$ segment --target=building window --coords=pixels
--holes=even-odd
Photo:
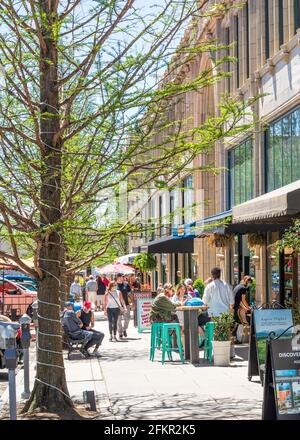
[[[279,28],[279,46],[281,46],[284,42],[284,19],[283,4],[283,0],[278,0],[278,6]]]
[[[230,28],[228,27],[226,28],[225,29],[225,39],[226,51],[226,55],[229,59],[230,55]],[[227,89],[229,94],[231,93],[231,76],[227,78]],[[231,73],[231,63],[228,61],[226,65],[226,69],[228,73]]]
[[[272,124],[266,134],[266,191],[269,192],[299,179],[300,179],[300,107]]]
[[[175,190],[171,190],[173,191],[170,191],[170,225],[172,228],[175,224]]]
[[[185,223],[190,223],[195,220],[194,219],[194,201],[193,180],[193,176],[190,175],[183,180],[183,194],[182,199],[183,215],[182,222]]]
[[[229,190],[228,205],[228,209],[245,202],[253,198],[254,191],[253,172],[253,142],[251,138],[228,152],[228,184]]]
[[[249,3],[247,2],[245,7],[246,17],[246,31],[245,29],[246,35],[246,77],[249,78],[250,74],[250,34],[249,15]]]
[[[270,40],[269,21],[269,0],[265,0],[265,55],[266,61],[270,56]]]
[[[298,29],[300,28],[300,0],[294,0],[294,32],[296,35]]]
[[[236,88],[239,88],[240,86],[240,62],[239,43],[239,19],[237,14],[234,18],[234,22],[235,38],[234,37],[235,45],[235,57],[237,61],[236,62]]]
[[[159,196],[159,207],[158,205],[159,211],[159,236],[162,237],[164,232],[163,223],[163,201],[162,196]]]

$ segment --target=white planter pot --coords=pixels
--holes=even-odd
[[[214,365],[217,366],[228,366],[230,362],[230,353],[231,341],[213,341],[213,351]]]

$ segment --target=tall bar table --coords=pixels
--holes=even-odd
[[[195,364],[199,363],[199,352],[198,329],[198,310],[206,311],[208,308],[208,306],[180,306],[175,308],[178,311],[183,311],[184,315],[184,356],[186,360],[190,360],[191,364]]]

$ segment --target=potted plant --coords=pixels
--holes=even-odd
[[[215,325],[214,328],[213,353],[214,359],[214,365],[219,366],[228,366],[230,362],[231,333],[231,330],[234,324],[233,314],[229,313],[223,313],[217,317],[211,317]]]
[[[194,288],[198,290],[199,293],[201,298],[202,298],[204,292],[205,286],[203,279],[199,278],[198,278],[194,281],[193,286]]]

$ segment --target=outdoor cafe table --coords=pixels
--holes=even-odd
[[[190,361],[193,364],[199,363],[199,352],[198,329],[198,314],[199,310],[206,311],[208,308],[208,306],[180,306],[176,307],[176,311],[183,311],[184,319],[184,353],[185,359]]]

